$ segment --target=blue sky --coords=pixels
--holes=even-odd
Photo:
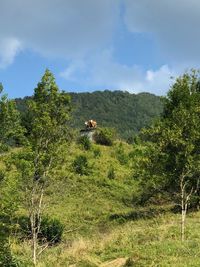
[[[200,0],[83,0],[0,0],[0,80],[3,84],[6,92],[11,97],[21,97],[33,94],[34,89],[47,67],[54,73],[59,88],[66,91],[82,92],[108,89],[113,90],[124,90],[134,93],[147,91],[159,95],[165,95],[173,81],[172,77],[176,77],[191,68],[198,68],[200,60]]]

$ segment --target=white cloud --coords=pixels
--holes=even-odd
[[[0,45],[0,67],[1,69],[5,68],[11,64],[13,63],[14,59],[18,53],[22,50],[22,44],[18,39],[14,38],[8,38],[1,40]]]
[[[92,87],[127,90],[131,92],[135,92],[147,91],[159,94],[164,94],[167,90],[171,82],[170,76],[175,76],[184,70],[183,65],[196,66],[200,60],[200,55],[199,51],[200,43],[200,4],[199,0],[150,0],[83,0],[8,0],[0,0],[0,68],[5,68],[12,63],[17,54],[23,49],[31,49],[47,57],[61,58],[70,63],[66,69],[59,75],[67,80]],[[116,29],[122,21],[120,21],[120,3],[124,3],[125,10],[124,15],[125,25],[130,32],[138,32],[151,33],[156,39],[162,54],[165,54],[166,63],[156,69],[145,69],[145,66],[132,65],[120,64],[114,57],[114,52],[107,47],[114,46],[117,37],[113,38]]]
[[[124,0],[125,6],[125,14],[124,16],[127,27],[131,32],[144,32],[153,34],[161,51],[169,59],[170,57],[171,62],[191,62],[189,63],[199,62],[200,58],[199,49],[200,45],[200,4],[200,0],[161,0]]]
[[[143,70],[140,66],[134,65],[132,66],[122,65],[115,61],[113,57],[113,53],[112,49],[108,50],[105,50],[101,53],[95,56],[93,60],[85,61],[76,65],[69,65],[65,71],[61,73],[61,76],[67,80],[72,80],[81,84],[89,88],[93,87],[95,88],[101,86],[101,88],[105,88],[113,90],[124,90],[128,91],[132,93],[147,92],[153,92],[158,95],[166,94],[172,82],[171,77],[176,77],[184,69],[180,68],[172,69],[168,65],[164,65],[159,68],[155,70]],[[80,72],[84,72],[85,75],[80,76]],[[79,78],[76,80],[77,76]]]
[[[115,61],[113,57],[113,51],[111,50],[105,50],[97,56],[95,58],[90,67],[90,76],[88,80],[88,83],[95,84],[93,85],[101,84],[102,87],[107,88],[118,89],[122,89],[124,90],[131,87],[134,78],[137,79],[142,78],[140,69],[136,66],[129,67],[126,65],[122,65]]]
[[[172,78],[174,78],[181,73],[180,72],[177,68],[176,70],[171,68],[170,69],[168,65],[164,65],[159,68],[160,69],[154,70],[150,70],[146,71],[145,80],[141,83],[143,83],[143,88],[147,87],[149,92],[154,92],[155,94],[162,95],[166,93],[169,89],[172,83]]]
[[[83,71],[78,64],[74,64],[70,65],[62,76],[69,80],[72,79],[75,81],[77,76],[79,77],[79,82],[86,85],[91,88],[91,86],[112,89],[119,89],[137,93],[144,91],[153,92],[160,95],[165,94],[172,83],[171,76],[175,77],[185,71],[185,66],[190,67],[197,67],[200,60],[200,55],[199,51],[200,43],[200,17],[200,4],[199,0],[161,0],[124,0],[124,5],[125,9],[124,16],[125,24],[128,30],[133,33],[137,32],[148,33],[152,34],[157,42],[159,50],[168,63],[164,63],[155,69],[145,69],[145,66],[132,65],[132,66],[118,63],[113,56],[113,51],[108,49],[100,51],[98,55],[89,57],[91,58],[83,62],[85,75],[81,81],[79,73]]]
[[[94,51],[101,49],[111,42],[119,11],[119,0],[61,0],[14,0],[0,0],[0,43],[5,39],[11,36],[22,42],[25,48],[32,49],[45,56],[52,57],[58,57],[70,60],[76,60],[86,56]]]
[[[80,61],[74,61],[70,64],[68,66],[64,71],[60,72],[59,76],[69,81],[76,81],[77,79],[77,75],[78,73],[82,73],[86,70],[86,66],[84,62],[85,61],[78,60]]]

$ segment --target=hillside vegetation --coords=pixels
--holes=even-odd
[[[71,93],[72,101],[75,108],[73,114],[74,119],[73,124],[75,127],[80,128],[85,120],[90,119],[95,119],[100,127],[112,127],[116,129],[120,136],[126,139],[134,134],[138,133],[141,128],[145,127],[150,125],[155,118],[159,117],[162,111],[163,107],[160,97],[148,93],[132,94],[127,92],[117,91],[112,92],[107,90],[103,92],[99,91],[91,93]]]
[[[200,233],[199,229],[200,215],[200,107],[200,74],[194,70],[179,77],[163,100],[164,106],[160,117],[148,127],[144,128],[136,135],[132,144],[116,137],[113,127],[92,127],[94,133],[92,141],[71,126],[74,110],[69,96],[58,88],[52,73],[47,69],[34,91],[33,97],[22,101],[18,101],[18,110],[14,101],[1,93],[4,88],[0,88],[0,206],[0,266],[5,267],[62,267],[124,267],[145,266],[200,267]],[[123,95],[128,93],[105,92],[99,94],[111,96]]]
[[[61,169],[57,169],[52,178],[55,181],[49,187],[46,193],[46,214],[61,221],[65,227],[62,242],[58,245],[48,248],[41,257],[38,264],[39,267],[70,266],[84,267],[115,266],[112,261],[123,259],[126,264],[116,266],[160,266],[177,267],[199,266],[200,262],[199,255],[200,244],[199,246],[200,234],[199,229],[200,213],[190,213],[187,222],[187,230],[186,234],[188,238],[185,243],[181,243],[180,238],[180,218],[179,214],[173,214],[170,210],[171,206],[149,205],[142,207],[135,205],[133,199],[137,198],[137,181],[132,180],[132,174],[131,167],[132,163],[131,156],[125,165],[121,164],[117,157],[117,152],[119,147],[123,147],[125,155],[129,155],[133,150],[131,146],[124,143],[120,143],[116,142],[113,147],[106,147],[98,145],[94,145],[90,151],[85,151],[74,143],[70,149],[66,148],[65,155],[65,161]],[[21,242],[14,236],[12,242],[12,251],[24,266],[32,266],[29,240]],[[72,168],[71,163],[80,154],[87,157],[91,173],[87,175],[80,175],[75,173]],[[111,164],[116,174],[114,179],[109,179],[108,174]],[[100,151],[100,156],[95,158],[95,150]],[[24,213],[22,209],[20,213]]]
[[[98,91],[90,93],[68,93],[71,97],[73,107],[72,116],[71,126],[77,129],[81,129],[84,125],[84,122],[90,119],[95,119],[100,127],[108,127],[115,128],[120,138],[127,139],[131,137],[144,127],[149,126],[155,118],[156,119],[160,115],[163,109],[163,105],[161,101],[160,97],[148,93],[132,94],[127,92],[117,91],[112,92],[108,90],[104,91]],[[17,107],[22,113],[26,112],[26,101],[30,98],[25,98],[23,99],[16,99]],[[27,117],[26,113],[23,117]]]

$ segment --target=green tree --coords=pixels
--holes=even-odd
[[[5,170],[1,168],[0,173],[0,266],[10,267],[12,266],[16,266],[14,262],[12,257],[9,243],[9,239],[11,230],[11,219],[15,211],[15,205],[14,196],[13,194],[14,188],[13,184],[11,184],[6,174]]]
[[[81,175],[88,175],[91,171],[90,166],[89,166],[87,157],[83,155],[78,155],[73,162],[72,166],[74,171],[78,174]]]
[[[199,76],[197,71],[192,71],[178,78],[172,87],[164,101],[164,111],[160,120],[150,128],[145,130],[141,134],[141,138],[149,141],[144,143],[149,147],[143,155],[143,159],[138,166],[143,171],[139,171],[142,177],[141,184],[146,191],[155,193],[168,192],[173,201],[181,207],[181,214],[182,218],[181,229],[181,236],[183,241],[185,236],[185,226],[186,214],[189,206],[193,200],[199,199],[200,155],[200,97]]]
[[[12,227],[11,222],[11,218],[13,217],[17,207],[17,201],[16,196],[17,181],[10,170],[6,170],[6,165],[9,160],[10,155],[1,155],[0,176],[0,266],[15,266],[11,253],[9,243],[9,239]],[[4,152],[11,146],[22,144],[25,140],[24,135],[24,130],[21,123],[20,115],[16,108],[15,102],[13,100],[9,100],[6,95],[1,95],[0,100],[0,153]],[[0,94],[2,94],[4,85],[0,84]]]
[[[16,105],[14,101],[7,98],[7,94],[6,96],[5,94],[1,96],[0,101],[0,126],[1,124],[0,131],[0,138],[1,150],[6,148],[11,145],[21,144],[25,141],[24,134],[24,129],[21,125],[21,121],[20,114],[16,108]],[[0,88],[0,95],[3,91],[3,87],[1,83]]]
[[[105,128],[99,128],[94,134],[94,139],[97,144],[105,145],[108,146],[112,146],[113,144],[114,138],[115,140],[116,133],[114,129],[113,128],[109,128],[103,127]]]
[[[61,148],[68,140],[68,135],[69,131],[68,126],[69,114],[71,110],[70,98],[65,92],[60,92],[55,82],[53,74],[48,70],[46,70],[44,75],[35,90],[34,95],[28,106],[31,115],[30,128],[30,134],[28,137],[28,146],[22,151],[20,151],[15,159],[15,164],[21,172],[22,179],[24,183],[25,190],[24,188],[27,209],[28,209],[31,227],[33,262],[35,266],[37,263],[38,257],[44,249],[39,246],[38,241],[42,218],[43,206],[43,197],[46,189],[50,181],[52,168],[58,166],[59,161],[62,157]]]
[[[91,118],[97,121],[98,126],[105,127],[111,127],[116,129],[119,136],[125,140],[129,139],[129,143],[133,141],[132,135],[138,134],[138,132],[141,128],[149,126],[155,118],[161,114],[163,107],[160,97],[148,93],[132,94],[120,91],[110,91],[107,90],[103,91],[98,91],[90,93],[69,93],[72,99],[73,106],[75,107],[73,110],[73,120],[71,120],[71,126],[79,130],[83,127],[85,121]],[[27,108],[28,96],[23,99],[16,99],[17,106],[22,115],[22,121],[27,130],[27,136],[29,133],[29,118],[30,114]]]

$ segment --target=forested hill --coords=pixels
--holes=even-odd
[[[107,90],[103,91],[98,91],[90,93],[68,93],[71,95],[72,101],[74,107],[72,123],[73,126],[79,129],[83,127],[86,120],[93,119],[97,121],[99,127],[111,127],[115,128],[121,137],[126,139],[139,131],[143,127],[149,125],[154,118],[159,116],[162,111],[162,105],[160,97],[148,93],[132,94],[127,92],[117,91],[112,91]],[[20,111],[25,111],[25,102],[27,98],[23,99],[16,99],[17,105]]]
[[[120,135],[121,137],[126,138],[130,137],[134,133],[138,132],[142,127],[149,125],[154,118],[159,116],[162,111],[162,105],[160,97],[148,93],[132,94],[127,92],[117,91],[112,92],[107,90],[103,91],[98,91],[91,93],[71,93],[72,101],[75,107],[74,116],[74,125],[77,127],[81,127],[85,120],[92,119],[96,120],[99,126],[114,127]]]

